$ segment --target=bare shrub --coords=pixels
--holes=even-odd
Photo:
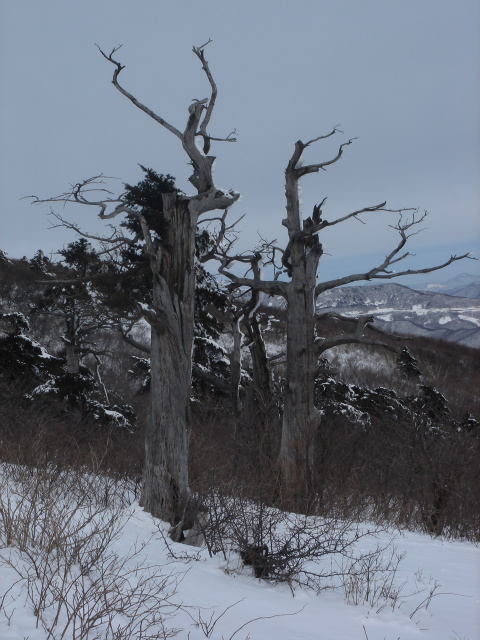
[[[387,607],[394,611],[411,603],[410,618],[426,608],[438,593],[439,585],[431,577],[427,582],[419,572],[413,580],[401,576],[400,565],[406,554],[399,554],[392,535],[382,543],[373,541],[386,531],[378,527],[358,524],[353,518],[347,519],[336,517],[323,518],[291,513],[269,506],[262,498],[252,499],[244,495],[241,490],[233,491],[233,482],[227,495],[215,488],[200,500],[209,516],[204,522],[202,528],[210,555],[221,553],[226,561],[224,569],[227,573],[241,572],[246,567],[251,570],[256,578],[271,582],[288,584],[293,593],[298,586],[312,589],[317,593],[323,590],[340,591],[348,604],[367,606],[378,613]]]
[[[406,578],[398,580],[398,569],[406,553],[399,554],[393,544],[381,554],[374,553],[346,562],[342,559],[339,567],[340,585],[347,603],[355,605],[365,605],[380,613],[384,608],[389,608],[393,611],[403,606],[409,599],[421,595],[425,595],[422,599],[409,614],[412,619],[420,610],[427,610],[431,600],[438,594],[439,584],[430,578],[426,584],[420,571],[415,575],[413,584]]]
[[[480,475],[477,460],[480,455],[480,435],[477,422],[473,421],[460,423],[455,420],[444,396],[434,389],[425,385],[418,387],[415,394],[405,397],[384,388],[370,390],[329,380],[319,382],[319,406],[323,407],[322,421],[316,435],[314,473],[318,512],[323,515],[335,514],[343,518],[351,517],[420,530],[430,534],[477,540],[480,536]]]
[[[0,460],[13,464],[39,467],[48,463],[54,466],[89,469],[94,473],[99,472],[123,480],[131,479],[140,483],[143,457],[142,426],[136,433],[111,425],[106,426],[92,423],[82,417],[81,413],[73,410],[66,412],[54,403],[41,400],[30,401],[25,397],[29,388],[0,375]]]
[[[377,613],[390,602],[393,610],[396,605],[400,594],[405,583],[399,586],[394,584],[398,567],[405,554],[399,555],[393,547],[388,557],[384,557],[376,555],[371,555],[356,559],[349,563],[342,562],[339,567],[341,578],[341,585],[344,592],[345,600],[350,604],[358,605],[365,604],[372,608],[377,608]]]
[[[305,586],[318,592],[332,587],[332,578],[343,574],[344,570],[338,563],[341,557],[352,565],[372,556],[381,567],[380,559],[384,550],[381,546],[365,554],[358,553],[358,543],[361,539],[377,535],[380,530],[376,527],[361,527],[351,519],[343,520],[336,517],[324,518],[291,513],[272,507],[261,497],[254,499],[247,497],[241,489],[236,491],[230,485],[228,495],[215,488],[201,497],[201,503],[209,516],[202,528],[207,547],[211,555],[222,553],[227,563],[228,570],[235,570],[235,564],[252,567],[255,577],[266,579],[272,582],[287,582],[293,590],[297,586]]]
[[[177,634],[177,629],[167,629],[165,622],[179,608],[169,602],[175,592],[176,576],[163,576],[162,567],[146,565],[138,559],[146,544],[133,549],[126,556],[120,556],[111,548],[128,516],[128,506],[133,496],[130,484],[104,476],[47,465],[32,467],[2,464],[0,480],[0,539],[3,545],[0,562],[12,568],[17,574],[29,605],[48,638],[59,640],[68,637],[75,639],[100,638],[107,640],[167,638]],[[2,606],[8,617],[9,603],[4,595]]]

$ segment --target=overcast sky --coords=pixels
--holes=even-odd
[[[44,198],[64,191],[70,183],[101,173],[119,178],[115,188],[121,193],[123,181],[134,185],[142,176],[138,163],[176,176],[178,185],[188,192],[189,165],[177,139],[133,106],[111,84],[112,67],[100,55],[95,43],[108,50],[123,43],[118,59],[127,66],[120,77],[125,88],[182,131],[191,100],[209,96],[209,85],[191,48],[213,39],[205,52],[220,91],[211,128],[212,135],[224,136],[236,128],[239,142],[215,144],[217,187],[237,189],[242,195],[231,216],[246,214],[241,226],[243,248],[257,244],[258,234],[284,242],[284,171],[297,139],[307,141],[339,125],[346,137],[310,147],[306,161],[324,161],[336,153],[337,144],[353,136],[358,138],[328,171],[307,176],[302,183],[304,212],[310,216],[313,205],[328,196],[323,216],[332,219],[359,208],[387,200],[391,208],[412,207],[428,210],[427,230],[413,239],[410,267],[425,266],[469,250],[480,257],[479,4],[477,0],[287,0],[127,0],[0,0],[1,110],[0,247],[12,257],[32,256],[39,247],[48,254],[74,239],[66,230],[48,230],[48,205],[34,207],[21,197],[32,193]],[[367,225],[352,221],[325,235],[321,276],[328,278],[375,266],[396,241],[391,216],[377,214],[365,219]],[[104,228],[93,211],[78,208],[61,212],[94,233]],[[479,262],[466,261],[450,267],[438,281],[462,272],[479,273]]]

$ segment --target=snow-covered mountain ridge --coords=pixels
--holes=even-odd
[[[405,285],[413,289],[447,294],[452,296],[456,296],[474,298],[480,298],[480,276],[467,273],[461,273],[454,277],[449,279],[443,283],[409,283]]]
[[[343,287],[327,291],[320,295],[317,301],[317,313],[324,313],[332,311],[348,316],[367,314],[373,315],[378,328],[393,333],[400,334],[426,336],[457,342],[471,347],[480,348],[480,299],[454,296],[436,292],[414,290],[396,283],[377,285]],[[264,301],[265,306],[282,307],[284,301],[268,299]]]
[[[476,309],[480,308],[480,300],[454,296],[434,291],[420,291],[395,283],[377,285],[342,287],[327,291],[320,295],[317,301],[317,308],[336,307],[349,307],[354,306],[358,307],[387,309],[387,307],[406,310],[415,307],[426,309],[466,309],[471,308]]]
[[[416,291],[395,283],[364,287],[346,287],[326,292],[320,296],[317,302],[317,312],[335,311],[345,315],[370,314],[374,316],[378,327],[387,331],[400,334],[421,335],[449,340],[473,347],[480,348],[480,299],[458,297],[434,292]]]

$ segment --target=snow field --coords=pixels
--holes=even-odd
[[[85,580],[87,588],[97,578],[101,568],[116,559],[116,571],[129,579],[116,581],[114,587],[133,590],[149,575],[159,588],[157,613],[164,616],[163,627],[157,619],[149,629],[130,628],[129,635],[114,635],[114,624],[109,629],[106,615],[85,635],[81,635],[81,611],[75,627],[68,623],[67,608],[62,608],[51,638],[99,638],[168,638],[168,630],[178,629],[178,639],[200,640],[206,637],[216,640],[366,640],[414,640],[424,638],[430,640],[477,640],[480,636],[480,550],[473,543],[435,539],[418,533],[406,532],[395,534],[395,553],[403,557],[394,576],[395,587],[386,600],[379,597],[373,606],[363,602],[356,606],[347,602],[345,590],[327,582],[320,594],[308,589],[255,579],[250,567],[242,567],[238,554],[232,551],[226,559],[220,554],[211,558],[205,548],[200,549],[166,541],[168,526],[143,511],[136,502],[120,507],[117,499],[113,522],[123,525],[107,544],[104,553]],[[19,500],[3,481],[0,528],[0,639],[5,640],[44,640],[49,636],[42,623],[38,623],[28,596],[34,577],[30,570],[30,585],[19,577],[30,565],[27,555],[35,556],[35,546],[25,541],[26,552],[20,551],[12,539],[7,547],[6,534],[6,506],[10,505],[10,512],[18,514]],[[367,553],[378,545],[387,547],[391,541],[392,531],[380,531],[374,536],[362,538],[356,543],[361,553]],[[85,503],[83,515],[92,513],[103,522],[109,522],[109,506],[98,510],[98,500],[92,509]],[[46,624],[52,624],[57,611],[54,597],[43,613]],[[72,500],[67,491],[63,496],[55,495],[64,514]],[[137,612],[138,620],[156,585],[150,584]],[[72,588],[66,595],[72,608],[76,592]],[[114,623],[127,625],[127,618],[119,614]],[[95,525],[91,519],[84,530],[92,531]],[[396,589],[399,594],[394,607],[391,598]],[[79,576],[79,566],[73,566],[72,576]],[[437,585],[436,593],[428,603],[430,591]],[[328,556],[327,564],[342,560]],[[111,593],[112,603],[118,603],[117,594]]]

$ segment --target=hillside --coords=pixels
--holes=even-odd
[[[467,273],[462,273],[442,283],[429,283],[406,285],[411,288],[425,291],[443,293],[454,296],[474,298],[480,298],[480,276]]]

